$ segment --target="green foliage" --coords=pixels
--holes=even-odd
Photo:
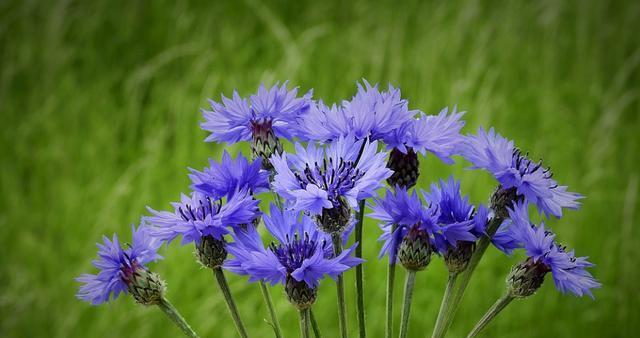
[[[640,3],[631,1],[471,1],[467,3],[407,1],[300,2],[247,0],[235,2],[139,1],[20,1],[0,1],[0,246],[0,337],[176,337],[181,333],[155,308],[145,308],[124,297],[108,305],[95,308],[75,299],[75,276],[89,270],[99,236],[116,232],[125,237],[148,205],[161,210],[188,188],[187,167],[203,168],[209,156],[218,158],[224,146],[203,143],[205,134],[198,126],[206,99],[237,88],[243,95],[255,90],[259,83],[286,79],[330,102],[351,97],[358,79],[399,85],[413,107],[432,113],[449,104],[467,111],[465,132],[489,124],[555,169],[555,179],[586,195],[583,210],[549,222],[562,240],[598,265],[594,273],[604,284],[595,301],[557,294],[549,277],[537,295],[515,303],[486,329],[485,337],[595,337],[634,336],[639,329],[640,301],[637,290],[640,234],[637,228],[640,148],[640,39],[637,33]],[[193,247],[172,245],[155,269],[168,284],[168,297],[203,337],[231,337],[236,333],[212,275],[194,260]],[[506,258],[490,248],[474,277],[449,336],[464,335],[504,290],[505,277],[520,257]],[[384,300],[386,261],[377,261],[379,229],[369,220],[364,229],[365,280],[368,332],[375,338],[384,332]],[[409,336],[421,337],[433,327],[446,281],[446,269],[441,259],[435,259],[426,270],[418,273]],[[486,173],[463,170],[463,163],[448,167],[430,157],[421,161],[419,188],[452,172],[463,181],[463,188],[475,202],[485,202],[495,185]],[[249,333],[256,337],[269,337],[271,328],[262,320],[268,317],[258,286],[235,276],[228,278]],[[335,285],[325,281],[319,288],[315,314],[327,338],[337,335]],[[272,290],[283,329],[290,337],[298,332],[297,314],[279,287]],[[353,272],[346,275],[351,333],[357,332]]]

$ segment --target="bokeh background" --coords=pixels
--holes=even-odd
[[[559,295],[549,277],[541,290],[530,299],[513,303],[485,332],[485,337],[632,337],[640,330],[638,197],[640,153],[640,37],[638,33],[639,1],[484,1],[454,2],[388,1],[374,4],[369,1],[264,2],[253,0],[226,2],[152,1],[0,1],[0,107],[2,126],[0,143],[0,337],[175,337],[181,334],[156,308],[143,309],[126,296],[98,308],[76,300],[74,276],[90,270],[100,236],[117,232],[128,239],[129,225],[137,222],[146,205],[164,209],[188,187],[187,167],[203,168],[208,157],[218,158],[225,146],[203,143],[205,133],[197,127],[207,100],[237,88],[243,96],[254,91],[260,83],[287,80],[305,91],[313,87],[316,97],[332,102],[351,97],[360,78],[400,86],[411,107],[433,114],[451,104],[467,111],[465,132],[473,132],[479,125],[492,126],[553,168],[557,180],[586,195],[582,210],[548,222],[561,240],[598,264],[594,273],[605,286],[595,292],[596,300]],[[169,297],[203,337],[233,337],[235,332],[210,272],[199,267],[192,258],[193,247],[172,245],[163,253],[167,259],[153,266],[169,283]],[[519,256],[508,258],[491,249],[475,275],[449,336],[462,337],[502,292],[506,273]],[[385,262],[376,260],[379,230],[371,220],[365,226],[367,326],[371,337],[383,336]],[[418,278],[410,329],[411,337],[424,337],[431,333],[447,276],[441,261],[435,261]],[[452,174],[463,181],[463,189],[474,202],[485,202],[495,183],[487,173],[466,170],[462,160],[451,167],[431,158],[422,161],[421,187]],[[229,280],[248,329],[254,337],[271,337],[258,287],[232,275]],[[324,281],[315,310],[326,337],[337,336],[334,284]],[[298,335],[297,314],[284,298],[280,287],[272,290],[287,337]],[[349,301],[353,304],[353,273],[347,275]],[[350,330],[356,334],[354,305],[350,305]]]

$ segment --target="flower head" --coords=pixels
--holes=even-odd
[[[337,212],[347,221],[350,217],[348,208],[346,213],[339,211],[346,207],[345,202],[354,208],[358,207],[357,201],[375,196],[375,191],[383,184],[383,180],[391,175],[391,171],[385,167],[386,152],[377,152],[377,141],[369,142],[365,140],[356,141],[352,138],[345,138],[341,137],[323,148],[310,142],[306,148],[296,143],[296,154],[290,154],[274,155],[271,160],[276,172],[273,183],[274,190],[284,198],[294,210],[303,211],[319,216],[330,210]]]
[[[144,219],[151,224],[149,228],[149,234],[164,242],[169,242],[181,235],[183,245],[193,242],[200,243],[203,237],[208,236],[221,240],[223,236],[229,233],[229,228],[251,223],[259,215],[258,202],[245,189],[234,193],[224,202],[222,198],[214,198],[195,191],[190,197],[184,194],[181,195],[181,201],[172,203],[174,211],[157,211],[148,207],[152,215]]]
[[[206,139],[207,142],[222,142],[233,143],[241,141],[250,141],[256,132],[273,132],[275,136],[290,139],[294,136],[291,131],[296,120],[308,110],[311,100],[312,93],[310,92],[301,97],[297,97],[297,87],[289,91],[286,82],[280,86],[276,84],[268,90],[264,85],[260,86],[256,94],[250,96],[249,100],[240,97],[235,90],[231,99],[222,95],[222,103],[210,100],[212,111],[202,110],[205,120],[200,126],[211,133]]]
[[[94,305],[98,305],[115,298],[121,293],[127,293],[141,273],[147,274],[146,263],[163,258],[156,252],[162,243],[148,235],[146,226],[142,223],[138,228],[132,227],[132,242],[123,248],[116,234],[110,239],[104,235],[102,243],[98,243],[98,259],[93,261],[93,265],[100,270],[98,274],[84,274],[75,279],[82,284],[76,297]]]
[[[448,223],[439,223],[440,218],[447,220],[447,216],[442,216],[440,205],[436,203],[423,204],[415,191],[410,194],[404,187],[396,187],[395,190],[388,190],[384,198],[377,198],[371,207],[373,211],[369,216],[375,219],[382,221],[380,225],[383,232],[379,239],[384,242],[380,256],[387,254],[392,264],[396,261],[398,249],[402,241],[412,230],[420,232],[427,237],[433,252],[444,254],[449,247],[455,247],[458,241],[473,241],[477,238],[470,232],[474,221],[465,221]]]
[[[526,204],[518,203],[509,211],[512,224],[514,237],[522,244],[529,259],[512,270],[512,276],[521,274],[525,271],[533,271],[538,278],[541,285],[542,279],[547,272],[551,272],[557,289],[563,293],[570,292],[578,296],[588,295],[593,299],[592,289],[602,286],[586,269],[595,266],[587,261],[588,257],[576,257],[573,251],[567,251],[565,247],[555,242],[555,234],[545,228],[544,224],[535,225],[530,222]],[[521,288],[512,286],[515,292],[526,296],[534,292],[535,288],[523,293]],[[512,285],[517,281],[511,281]]]
[[[519,198],[523,198],[529,203],[535,204],[540,212],[548,216],[562,217],[562,208],[577,209],[581,204],[577,201],[584,196],[579,194],[567,191],[567,186],[561,186],[552,178],[552,174],[549,168],[543,168],[541,162],[536,163],[530,160],[526,154],[522,154],[514,145],[513,141],[509,141],[497,133],[491,128],[488,133],[484,129],[480,128],[477,135],[469,135],[460,146],[460,153],[473,164],[474,169],[480,168],[488,171],[498,180],[502,187],[508,191],[513,189]]]
[[[272,205],[269,215],[263,217],[266,229],[274,237],[275,241],[265,248],[256,229],[250,226],[245,229],[239,229],[232,235],[235,242],[228,244],[228,252],[234,256],[226,262],[224,268],[241,275],[248,275],[251,281],[263,280],[273,285],[277,283],[285,285],[289,279],[305,283],[307,287],[314,289],[325,275],[334,278],[350,268],[360,264],[362,260],[351,255],[357,244],[345,250],[338,256],[334,258],[330,235],[318,230],[311,218],[292,210],[282,210]]]
[[[209,158],[210,166],[200,171],[194,169],[190,169],[191,173],[189,176],[192,182],[191,188],[196,191],[213,198],[220,198],[224,196],[230,196],[234,193],[240,190],[249,191],[252,195],[269,190],[269,172],[262,169],[260,160],[250,162],[240,153],[234,161],[225,149],[222,157],[222,161],[218,163]]]
[[[352,136],[358,139],[378,140],[399,127],[406,121],[411,120],[417,111],[409,111],[407,101],[401,98],[400,90],[389,85],[388,91],[380,91],[377,84],[372,86],[364,79],[362,84],[358,83],[358,91],[350,101],[343,101],[341,106],[327,106],[321,101],[311,108],[309,113],[300,122],[300,134],[302,139],[316,141],[325,141],[337,139],[341,137]]]

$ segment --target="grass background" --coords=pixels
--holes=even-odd
[[[485,1],[426,3],[415,1],[371,3],[367,1],[265,2],[253,0],[223,3],[175,1],[0,1],[0,248],[0,337],[174,337],[180,334],[157,309],[140,307],[127,297],[97,308],[76,300],[74,276],[89,270],[99,236],[117,232],[128,239],[129,224],[137,222],[146,205],[165,209],[187,186],[186,167],[203,168],[209,155],[217,159],[224,146],[203,143],[205,133],[197,127],[208,98],[237,89],[247,95],[261,83],[287,79],[304,90],[314,88],[316,96],[330,102],[353,96],[357,79],[399,85],[412,107],[431,113],[454,103],[467,112],[465,132],[473,132],[479,125],[492,126],[553,168],[557,180],[586,195],[582,210],[548,222],[560,239],[599,265],[593,272],[604,284],[595,301],[557,294],[550,279],[533,298],[513,303],[485,332],[485,337],[630,337],[640,330],[638,195],[639,188],[640,78],[639,2],[627,1]],[[169,282],[169,297],[203,337],[232,337],[235,332],[211,275],[193,262],[192,248],[173,245],[164,254],[167,259],[152,267]],[[457,338],[465,334],[502,291],[507,270],[519,257],[506,258],[492,250],[479,267],[449,336]],[[418,277],[410,330],[411,337],[425,337],[433,326],[447,275],[441,261],[436,261]],[[376,260],[378,228],[368,221],[365,234],[367,318],[371,338],[383,334],[385,262]],[[421,187],[453,173],[463,181],[463,189],[474,202],[485,202],[495,183],[486,173],[464,170],[464,162],[448,167],[431,158],[422,161]],[[258,286],[231,275],[230,282],[249,330],[254,337],[270,337]],[[322,284],[316,312],[327,338],[337,335],[334,285],[328,281]],[[286,333],[297,336],[297,317],[279,287],[272,291]],[[347,275],[349,301],[353,304],[353,273]],[[354,305],[350,306],[350,332],[356,333]]]

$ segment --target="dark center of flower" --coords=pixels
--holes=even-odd
[[[286,237],[286,242],[278,244],[272,243],[270,244],[269,248],[275,255],[281,264],[287,269],[287,273],[289,274],[300,267],[305,259],[312,257],[316,250],[324,250],[327,244],[324,238],[320,243],[310,239],[309,235],[305,232],[302,238],[296,233],[293,239],[288,235]]]
[[[340,203],[339,197],[349,190],[353,188],[355,183],[365,174],[356,168],[357,162],[351,161],[346,161],[341,157],[336,165],[332,157],[324,159],[321,165],[316,162],[311,166],[307,163],[303,171],[294,173],[302,189],[306,188],[307,184],[313,184],[328,192],[328,197],[334,207],[338,207]]]
[[[198,199],[198,205],[194,206],[187,204],[178,208],[178,210],[182,218],[186,221],[203,221],[209,215],[215,215],[220,212],[221,204],[219,200],[215,201],[208,197]]]

